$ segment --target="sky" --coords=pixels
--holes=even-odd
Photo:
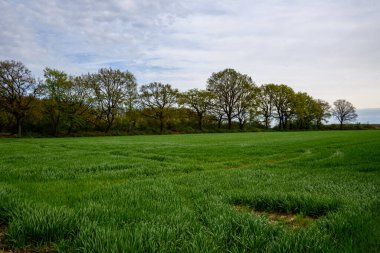
[[[104,67],[132,71],[140,85],[155,81],[169,84],[182,91],[194,88],[204,89],[212,73],[231,68],[252,77],[257,85],[271,83],[288,85],[296,91],[306,92],[315,98],[323,99],[331,103],[338,99],[347,99],[357,108],[380,108],[380,0],[221,0],[217,1],[205,0],[111,0],[105,1],[91,0],[32,0],[0,0],[0,60],[15,60],[23,62],[37,77],[42,77],[44,67],[56,68],[73,75],[95,72]]]

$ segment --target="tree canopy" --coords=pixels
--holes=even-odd
[[[253,99],[254,88],[255,86],[251,78],[247,75],[242,74],[233,69],[225,69],[225,70],[218,72],[212,74],[208,81],[207,90],[211,92],[215,95],[216,101],[224,113],[227,119],[228,123],[228,129],[231,129],[232,125],[232,120],[239,116],[239,122],[245,120],[245,115],[249,106]]]
[[[348,122],[353,121],[357,118],[356,109],[351,103],[343,99],[339,99],[334,102],[334,106],[332,110],[332,115],[340,122],[340,126],[341,130],[344,122]]]
[[[22,121],[26,116],[27,111],[30,109],[30,105],[32,101],[36,87],[36,83],[34,78],[32,75],[30,70],[25,67],[23,63],[10,60],[6,60],[4,61],[0,61],[0,106],[5,112],[9,113],[13,116],[16,121],[17,131],[18,136],[21,136],[22,132]]]
[[[44,79],[37,82],[28,69],[21,62],[0,60],[0,132],[7,131],[15,132],[21,137],[23,126],[27,132],[54,135],[71,134],[79,132],[109,131],[162,133],[166,131],[207,131],[225,128],[229,130],[236,129],[240,130],[261,128],[266,129],[272,128],[281,130],[292,129],[321,129],[332,114],[340,123],[340,129],[346,123],[354,121],[357,116],[354,105],[342,99],[335,101],[332,109],[328,102],[313,97],[305,92],[297,92],[285,84],[264,84],[257,86],[250,76],[229,68],[211,74],[207,81],[206,89],[191,89],[180,92],[169,84],[153,82],[138,87],[135,77],[131,72],[108,68],[101,68],[97,72],[74,76],[58,69],[44,68]]]
[[[140,97],[141,105],[143,109],[145,109],[144,113],[149,117],[152,117],[160,121],[160,133],[163,133],[165,121],[168,114],[169,109],[176,104],[178,91],[177,89],[173,89],[170,84],[163,84],[156,82],[154,82],[149,84],[141,86],[140,91],[141,92]]]

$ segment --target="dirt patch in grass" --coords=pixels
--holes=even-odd
[[[245,205],[233,205],[234,209],[240,212],[248,213],[254,215],[265,217],[268,219],[269,223],[274,224],[281,224],[287,226],[287,227],[296,229],[301,228],[306,228],[308,227],[315,222],[318,218],[316,217],[312,217],[305,215],[301,213],[286,213],[271,211],[260,211]]]
[[[6,253],[17,252],[16,250],[12,250],[8,249],[5,245],[5,236],[6,226],[4,224],[0,223],[0,253]]]
[[[5,239],[6,227],[4,224],[0,224],[0,253],[51,253],[55,252],[51,246],[45,246],[37,247],[30,245],[24,248],[19,249],[11,248],[7,247],[5,244]]]

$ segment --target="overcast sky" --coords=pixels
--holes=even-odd
[[[181,90],[206,87],[208,77],[213,73],[228,68],[233,68],[242,73],[250,75],[257,85],[268,83],[287,84],[297,91],[304,91],[316,98],[324,99],[330,102],[342,98],[350,101],[358,108],[371,108],[380,107],[380,0],[291,0],[287,1],[275,0],[201,0],[187,1],[165,0],[111,0],[107,1],[83,0],[32,0],[0,0],[0,60],[11,59],[21,61],[40,78],[45,67],[55,68],[74,74],[94,72],[103,67],[109,67],[132,71],[140,84],[156,81],[168,83]]]

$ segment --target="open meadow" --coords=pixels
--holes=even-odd
[[[283,132],[216,134],[73,138],[19,139],[0,139],[0,252],[21,249],[26,251],[91,252],[380,252],[380,131],[324,131],[320,132]]]

